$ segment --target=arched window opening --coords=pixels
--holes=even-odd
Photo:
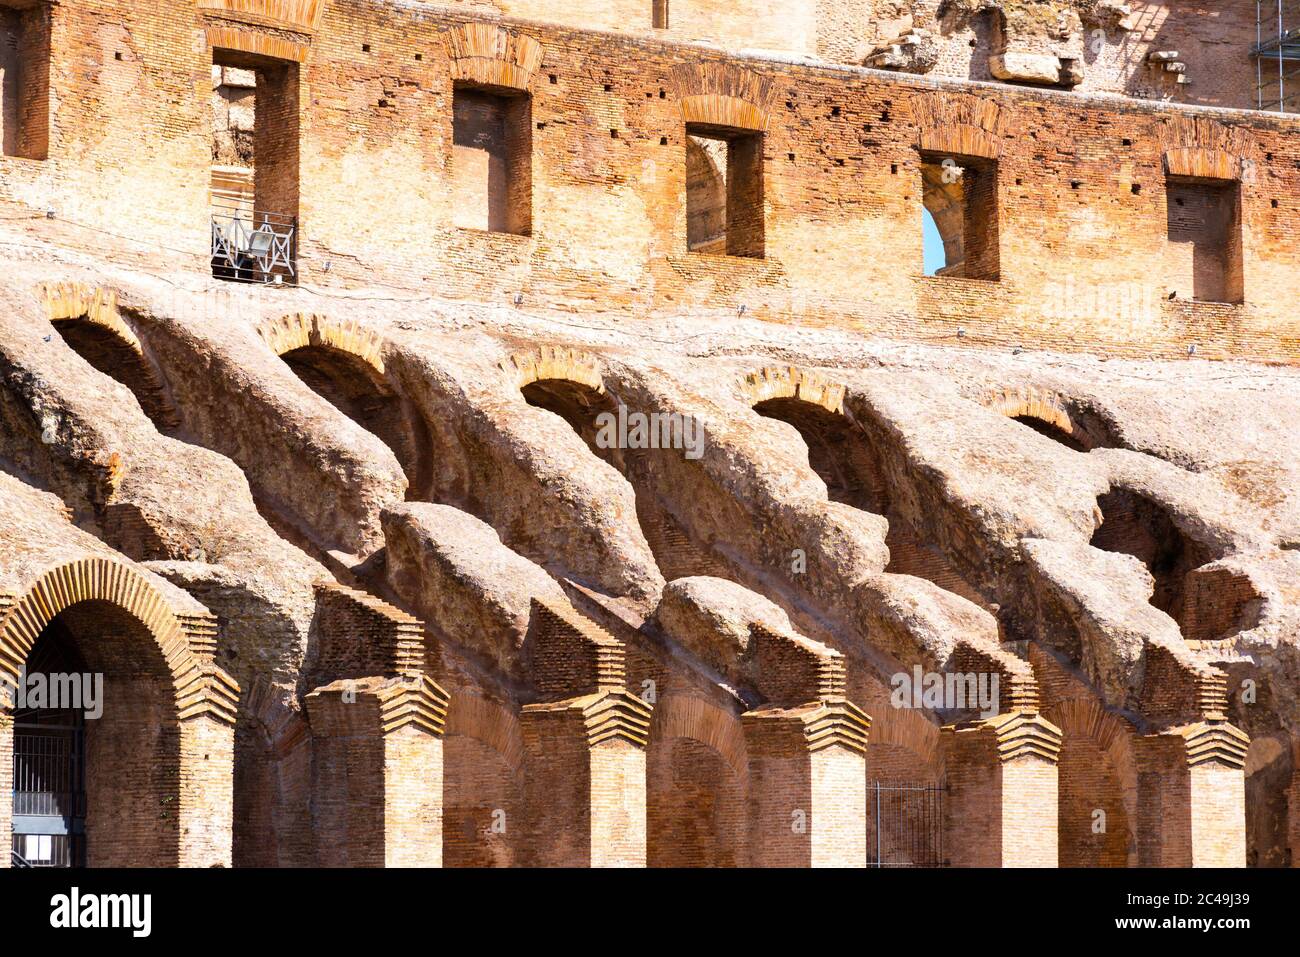
[[[598,417],[603,413],[617,414],[618,405],[610,396],[591,387],[568,380],[549,379],[536,381],[522,387],[522,394],[529,404],[546,410],[564,419],[583,440],[594,454],[618,470],[633,488],[638,523],[661,572],[667,580],[698,575],[730,576],[727,566],[708,548],[694,541],[670,510],[661,503],[654,491],[664,480],[656,474],[655,451],[643,449],[624,448],[617,442],[610,444],[600,442]]]
[[[810,466],[827,485],[828,499],[887,517],[888,523],[886,543],[891,560],[884,571],[923,578],[993,612],[993,606],[958,570],[942,548],[895,507],[890,483],[881,458],[866,435],[843,415],[802,399],[786,397],[760,401],[752,407],[761,415],[786,422],[799,432],[807,448]]]
[[[286,353],[281,357],[304,383],[364,429],[368,431],[389,447],[403,469],[408,481],[407,499],[419,499],[427,495],[432,479],[431,442],[427,424],[410,403],[403,400],[376,370],[355,356],[332,348],[316,346],[304,346]]]
[[[99,372],[126,386],[136,398],[145,414],[160,432],[170,434],[178,428],[179,420],[160,377],[146,358],[114,332],[100,325],[79,318],[67,320],[56,320],[52,325],[68,346]]]
[[[1174,619],[1188,640],[1218,640],[1254,626],[1262,613],[1262,599],[1247,576],[1218,564],[1202,569],[1217,558],[1209,548],[1183,534],[1164,507],[1145,496],[1126,489],[1114,489],[1097,499],[1102,518],[1090,541],[1094,548],[1136,556],[1147,567],[1156,583],[1149,603]]]

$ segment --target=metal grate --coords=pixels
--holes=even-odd
[[[214,277],[235,281],[257,283],[281,283],[296,279],[296,251],[297,229],[296,217],[232,206],[214,205],[211,217],[211,263]]]
[[[943,796],[946,789],[943,785],[886,783],[872,780],[868,787],[868,867],[941,867],[948,866],[943,854]]]

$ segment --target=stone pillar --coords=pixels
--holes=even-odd
[[[793,708],[765,707],[742,715],[749,765],[749,840],[751,864],[762,867],[864,867],[866,863],[866,779],[865,754],[871,719],[843,697],[829,697]]]
[[[313,781],[316,807],[314,817],[319,862],[326,866],[442,866],[442,740],[448,702],[448,694],[424,674],[339,680],[313,691],[305,698],[315,746]]]
[[[945,852],[951,865],[974,867],[1056,867],[1058,863],[1058,793],[1057,762],[1063,733],[1036,712],[1016,710],[979,721],[944,727],[940,742],[948,791],[945,800]]]
[[[645,749],[649,733],[651,708],[643,700],[622,689],[610,689],[565,701],[529,705],[522,708],[521,722],[526,758],[525,804],[528,809],[524,861],[528,866],[601,867],[644,867],[646,863],[646,772]]]
[[[1176,727],[1142,738],[1138,750],[1138,863],[1143,866],[1188,867],[1242,867],[1246,866],[1245,760],[1250,738],[1228,722],[1200,722]]]

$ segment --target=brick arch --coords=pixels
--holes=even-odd
[[[123,320],[119,312],[116,293],[104,287],[96,287],[76,282],[41,283],[36,289],[51,323],[69,320],[82,321],[102,328],[115,336],[143,359],[143,348],[137,335]]]
[[[769,79],[736,65],[717,61],[679,64],[672,72],[672,79],[685,123],[758,131],[764,131],[767,127],[773,90]]]
[[[893,747],[903,749],[915,755],[919,761],[929,767],[937,774],[942,771],[942,756],[939,748],[940,734],[939,726],[925,717],[923,712],[908,708],[896,708],[887,703],[874,710],[869,747]]]
[[[990,99],[971,94],[942,91],[934,91],[917,95],[910,102],[911,111],[918,130],[917,148],[925,152],[996,160],[1000,154],[1001,141],[1006,134],[1007,120],[997,103]]]
[[[276,354],[282,356],[299,348],[316,347],[335,350],[355,357],[381,378],[385,376],[384,350],[385,338],[354,320],[344,322],[317,314],[295,313],[265,322],[258,327],[257,332]]]
[[[445,731],[446,735],[461,735],[475,739],[498,753],[513,772],[518,773],[523,769],[524,747],[519,717],[513,712],[492,700],[471,694],[454,694],[451,700]]]
[[[444,736],[442,862],[445,867],[511,866],[519,862],[520,840],[526,818],[524,780],[524,743],[518,714],[507,705],[466,691],[452,694]],[[498,829],[499,814],[504,814],[504,831]]]
[[[82,602],[99,600],[120,608],[143,625],[167,663],[181,720],[200,714],[210,714],[226,723],[233,723],[238,689],[233,680],[218,669],[203,666],[191,648],[187,625],[153,584],[134,569],[113,558],[99,557],[73,560],[45,571],[7,610],[0,628],[0,669],[10,681],[15,681],[40,633],[62,611]]]
[[[1073,434],[1076,430],[1076,426],[1069,412],[1057,394],[1034,389],[1005,390],[992,396],[988,401],[988,407],[1009,418],[1030,417],[1041,420],[1060,429],[1068,434]]]
[[[37,289],[49,320],[69,347],[97,370],[125,386],[134,394],[142,409],[158,430],[167,434],[179,425],[179,417],[155,363],[147,354],[137,332],[121,317],[115,292],[107,288],[72,282],[68,283],[42,283]]]
[[[604,384],[600,360],[593,354],[565,347],[544,347],[539,349],[516,352],[498,364],[515,392],[533,383],[545,380],[558,380],[570,382],[589,388],[602,395],[608,394]]]
[[[770,366],[746,374],[738,384],[749,405],[771,399],[792,398],[811,403],[833,413],[845,415],[844,402],[845,387],[817,372],[803,369],[796,366]]]
[[[667,694],[655,705],[646,757],[646,824],[647,862],[650,866],[697,867],[742,866],[749,864],[747,807],[749,779],[747,753],[739,718],[734,713],[688,693]]]
[[[490,86],[527,90],[537,69],[542,62],[543,48],[536,38],[489,23],[468,23],[449,29],[445,35],[445,44],[451,63],[451,74],[454,81],[470,82]]]
[[[676,737],[689,738],[707,746],[719,754],[741,782],[747,781],[748,773],[747,752],[739,720],[735,715],[699,698],[679,694],[665,696],[655,707],[650,737],[652,741],[666,741]]]
[[[199,10],[217,12],[234,19],[254,18],[258,22],[265,22],[299,32],[314,32],[319,26],[324,13],[325,0],[198,0]]]
[[[1130,839],[1123,849],[1123,860],[1116,856],[1117,848],[1104,849],[1102,860],[1081,857],[1081,849],[1067,844],[1072,831],[1079,827],[1080,820],[1070,823],[1067,816],[1084,814],[1088,808],[1065,808],[1077,778],[1098,775],[1111,778],[1119,793],[1111,795],[1124,815],[1123,821],[1106,820],[1108,832],[1121,825],[1125,830],[1117,833],[1134,838],[1137,821],[1137,770],[1134,752],[1134,729],[1125,719],[1109,711],[1098,700],[1080,696],[1062,699],[1043,711],[1043,716],[1061,729],[1061,750],[1058,762],[1061,820],[1065,821],[1059,853],[1061,866],[1131,865],[1136,863],[1136,843]],[[1109,763],[1109,768],[1098,767],[1089,752],[1077,750],[1081,743],[1094,750]],[[1093,804],[1099,803],[1108,796],[1092,793]]]

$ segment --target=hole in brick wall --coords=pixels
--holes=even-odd
[[[756,258],[764,257],[763,135],[758,132],[688,123],[686,142],[686,173],[687,244],[690,251]]]
[[[1279,199],[1271,199],[1271,208],[1279,208]]]
[[[1141,193],[1141,184],[1133,183],[1130,188],[1132,194],[1137,195]]]
[[[296,252],[296,226],[299,202],[299,65],[295,62],[217,48],[212,55],[213,152],[211,178],[214,235],[218,228],[226,238],[227,256],[213,255],[213,274],[223,279],[294,282],[294,274],[284,260],[293,263]],[[283,256],[267,255],[267,249],[255,241],[250,230],[266,225],[283,245]]]
[[[1132,146],[1132,141],[1128,138],[1122,138],[1122,146]]]
[[[123,57],[121,51],[115,51],[114,55],[114,59],[118,61],[122,61]]]
[[[549,74],[549,84],[557,84],[557,76],[554,74]]]
[[[610,128],[610,138],[618,138],[619,134],[617,129]]]
[[[656,29],[668,29],[670,24],[669,17],[669,0],[652,0],[652,27]]]
[[[407,499],[416,499],[427,493],[431,479],[431,441],[427,426],[417,411],[391,388],[388,382],[368,364],[350,353],[322,346],[305,346],[285,353],[281,358],[306,385],[356,423],[388,446],[403,469],[408,481]]]
[[[532,175],[531,98],[526,94],[459,84],[454,88],[453,123],[453,187],[455,202],[455,224],[460,227],[524,235],[531,233]]]
[[[925,274],[995,281],[999,279],[999,250],[997,170],[996,163],[988,160],[923,154],[921,168],[923,208],[930,218],[928,224],[923,213],[923,245],[928,231],[933,248],[935,234],[942,243],[943,260],[940,265],[937,254],[926,257]]]
[[[664,146],[668,145],[668,137],[664,136],[661,136],[659,142],[660,146]]]
[[[1075,180],[1071,180],[1070,186],[1072,190],[1078,190],[1081,186],[1081,181]]]
[[[1195,179],[1170,176],[1167,181],[1168,204],[1167,235],[1175,273],[1170,278],[1172,287],[1184,292],[1190,288],[1194,301],[1241,303],[1244,299],[1240,203],[1240,190],[1237,181]]]
[[[833,106],[831,110],[831,117],[839,117],[841,114],[841,107],[837,106]]]
[[[22,8],[0,7],[0,114],[3,126],[1,140],[4,155],[34,159],[45,159],[48,154],[50,114],[51,19],[49,3],[40,3]]]
[[[810,466],[825,483],[829,500],[885,516],[888,521],[886,544],[891,554],[886,572],[919,576],[990,610],[992,606],[958,571],[944,552],[895,508],[890,481],[876,447],[866,434],[846,417],[814,403],[791,397],[762,400],[752,407],[760,415],[782,421],[795,428],[804,441]]]
[[[371,49],[371,45],[367,43],[363,43],[361,47],[362,52],[369,53]]]
[[[612,89],[612,85],[606,82],[603,86],[603,90],[606,92],[610,92]]]
[[[422,61],[423,57],[421,53],[416,53],[413,58],[417,61]]]
[[[1156,583],[1149,603],[1173,618],[1182,628],[1187,622],[1187,573],[1214,559],[1209,549],[1184,534],[1164,507],[1144,495],[1118,487],[1099,497],[1097,503],[1102,519],[1092,535],[1090,544],[1103,550],[1131,555],[1144,562]]]
[[[151,363],[126,341],[109,329],[82,319],[57,320],[52,325],[67,345],[96,370],[127,387],[137,399],[142,410],[160,432],[172,434],[178,426],[178,418],[159,375]]]

